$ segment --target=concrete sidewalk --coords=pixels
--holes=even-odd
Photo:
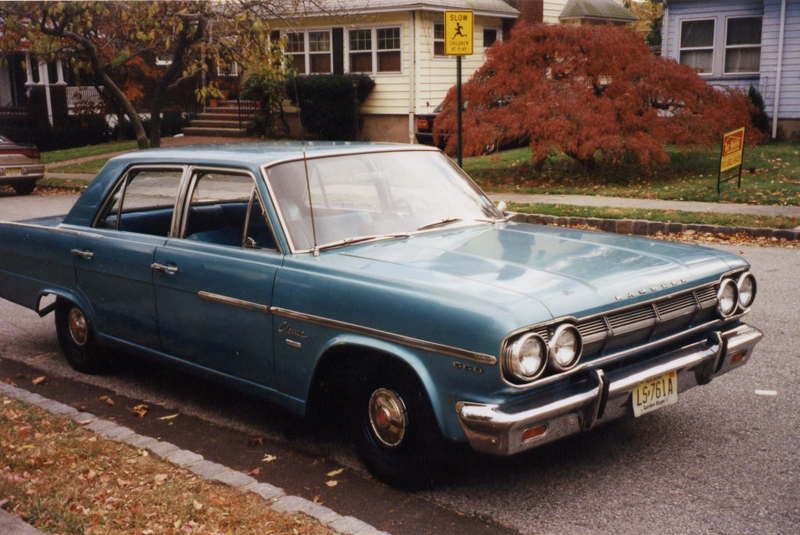
[[[676,210],[690,212],[745,214],[763,216],[777,216],[800,217],[800,206],[758,205],[688,201],[677,201],[654,199],[631,198],[584,195],[566,195],[503,193],[489,193],[490,198],[496,202],[502,200],[515,203],[560,204],[579,206],[646,209],[663,210]]]
[[[26,523],[14,515],[0,508],[0,534],[7,535],[44,535],[41,531]]]

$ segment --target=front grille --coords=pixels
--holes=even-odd
[[[694,324],[698,324],[712,319],[717,301],[717,285],[711,285],[678,293],[640,305],[596,316],[579,321],[577,325],[583,339],[584,347],[582,360],[586,361],[602,355],[604,351],[616,350],[622,347],[644,342],[681,331]],[[557,325],[553,325],[548,328],[541,328],[536,331],[547,341]]]

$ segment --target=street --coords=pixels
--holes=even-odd
[[[454,517],[466,517],[457,529],[468,534],[473,521],[476,532],[504,528],[523,533],[700,533],[795,533],[800,522],[800,387],[800,330],[798,326],[800,250],[719,245],[723,249],[745,255],[759,281],[758,298],[747,320],[766,334],[749,365],[680,396],[677,404],[635,420],[621,420],[586,434],[505,460],[464,454],[463,469],[433,489],[413,496]],[[82,376],[72,371],[59,353],[52,316],[40,318],[34,312],[0,300],[0,360],[22,363],[50,377],[70,378],[133,399],[164,407],[235,432],[262,437],[307,458],[326,458],[355,472],[366,495],[374,491],[376,503],[360,503],[365,515],[375,516],[396,506],[400,517],[410,514],[396,503],[402,493],[386,491],[362,469],[346,442],[334,438],[319,440],[317,436],[264,402],[200,381],[181,373],[131,361],[104,376]],[[22,197],[0,194],[0,221],[63,214],[74,202],[73,194]],[[419,532],[419,525],[408,521],[378,527],[397,533]],[[328,493],[347,492],[346,484]]]

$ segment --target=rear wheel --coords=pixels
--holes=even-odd
[[[415,377],[405,370],[386,370],[379,374],[374,373],[359,385],[358,394],[355,398],[355,442],[360,457],[370,471],[378,478],[392,485],[410,489],[428,487],[432,482],[437,464],[436,460],[442,452],[444,444],[429,401],[423,387]]]
[[[36,183],[33,180],[28,182],[18,183],[12,186],[15,191],[17,195],[28,195],[32,193],[35,188]]]
[[[78,306],[66,301],[59,301],[56,310],[56,327],[58,340],[66,359],[71,366],[78,371],[91,374],[103,371],[106,363],[94,339],[91,325],[83,310]]]

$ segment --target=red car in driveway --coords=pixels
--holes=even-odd
[[[4,136],[0,136],[0,185],[10,185],[18,195],[26,195],[31,193],[35,187],[37,181],[44,176],[44,166],[41,162],[39,150],[36,146],[16,143]]]

